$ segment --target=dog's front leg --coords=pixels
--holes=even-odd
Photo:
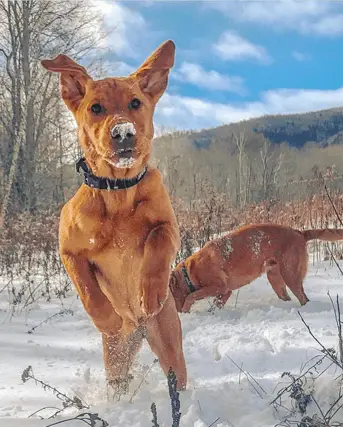
[[[153,229],[149,234],[145,244],[142,269],[142,309],[148,317],[155,315],[162,309],[163,305],[167,298],[169,289],[169,280],[171,263],[175,258],[179,245],[179,237],[177,228],[170,223],[166,223]]]
[[[88,260],[83,257],[69,253],[63,252],[61,254],[62,261],[69,276],[76,288],[86,311],[93,321],[99,331],[109,336],[117,335],[122,325],[122,320],[114,310],[110,302],[101,290],[94,273],[91,268]]]
[[[190,310],[193,304],[197,301],[211,296],[217,296],[216,291],[217,290],[206,287],[204,287],[187,296],[185,300],[182,308],[182,312],[187,314]]]

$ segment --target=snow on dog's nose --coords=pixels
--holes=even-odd
[[[113,127],[112,128],[110,132],[113,139],[118,143],[124,143],[127,139],[133,140],[135,139],[136,131],[132,122],[126,122],[124,123],[119,123],[117,124]]]
[[[111,140],[112,147],[115,154],[116,155],[121,158],[131,158],[135,149],[136,135],[136,131],[132,122],[126,122],[124,123],[119,123],[112,127],[111,131],[110,131],[112,139]]]

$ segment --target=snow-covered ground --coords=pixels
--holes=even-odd
[[[232,296],[223,310],[208,313],[209,301],[200,301],[190,314],[181,315],[184,338],[184,349],[189,375],[188,389],[181,393],[181,426],[207,427],[219,418],[213,426],[256,427],[275,426],[287,412],[285,408],[277,412],[269,403],[287,379],[281,379],[281,375],[285,370],[297,375],[310,358],[318,354],[317,346],[298,317],[299,306],[295,299],[288,303],[279,301],[264,276],[241,290],[235,307],[236,295]],[[32,366],[35,376],[72,397],[76,394],[113,427],[148,427],[152,426],[150,408],[152,402],[156,403],[160,426],[171,427],[170,406],[166,380],[158,364],[154,365],[131,403],[130,398],[139,385],[145,372],[154,360],[154,356],[146,344],[141,351],[134,367],[134,376],[129,395],[119,401],[107,402],[100,335],[89,320],[76,296],[72,295],[63,302],[65,308],[73,309],[73,315],[58,316],[40,326],[31,334],[26,333],[29,329],[63,308],[59,300],[48,303],[38,303],[20,315],[10,318],[3,304],[0,313],[0,427],[46,426],[55,421],[28,416],[44,406],[61,406],[55,396],[30,380],[23,384],[21,380],[21,373],[28,365]],[[332,308],[327,293],[343,295],[343,279],[338,269],[326,262],[310,266],[304,288],[311,301],[299,310],[318,338],[328,347],[337,347],[337,336]],[[325,410],[337,395],[335,379],[339,374],[332,367],[316,380],[315,398]],[[265,391],[256,386],[258,393],[232,361],[250,373]],[[58,421],[79,413],[74,409],[67,409]],[[70,427],[86,425],[79,420],[61,424]],[[343,422],[343,408],[336,415],[335,421]],[[309,407],[309,414],[319,412],[313,402]],[[53,410],[45,410],[39,414],[47,418]],[[284,406],[291,406],[290,397],[283,399]]]

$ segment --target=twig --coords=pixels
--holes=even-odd
[[[312,357],[307,361],[303,364],[302,364],[301,368],[300,373],[304,370],[306,366],[313,362],[315,360],[321,357],[321,355],[316,355]],[[313,365],[311,365],[311,368],[315,366]]]
[[[69,418],[64,420],[58,421],[54,423],[48,425],[45,427],[50,427],[54,426],[71,421],[78,420],[83,422],[91,427],[96,427],[96,422],[100,420],[101,424],[100,427],[108,427],[109,425],[106,421],[99,417],[97,413],[87,413],[89,412],[80,414],[73,418]]]
[[[242,383],[241,382],[241,374],[243,370],[243,362],[242,360],[239,373],[238,384]]]
[[[331,406],[327,412],[326,413],[324,419],[325,417],[325,421],[330,413],[338,403],[343,397],[341,394]],[[328,421],[330,421],[342,406],[341,404],[336,411],[328,418]]]
[[[326,417],[323,412],[316,400],[313,395],[311,397],[313,401],[317,407],[321,415],[323,420],[326,421]]]
[[[333,308],[338,334],[338,340],[339,348],[340,360],[343,366],[343,345],[342,326],[340,304],[338,294],[336,296],[336,302],[337,308],[335,305],[333,301],[329,292],[327,293],[330,299]]]
[[[309,393],[304,390],[304,383],[303,379],[299,378],[295,378],[290,372],[284,372],[281,377],[287,376],[292,379],[290,390],[290,396],[295,402],[295,408],[299,410],[299,412],[303,415],[305,414],[308,406],[312,399],[313,388]],[[304,378],[306,385],[307,378]]]
[[[180,406],[179,392],[177,390],[177,381],[176,376],[174,371],[170,368],[167,379],[168,379],[168,383],[169,393],[171,403],[172,411],[172,427],[179,427],[181,417]]]
[[[343,223],[338,212],[334,203],[331,197],[327,187],[323,178],[323,182],[324,188],[326,192],[327,196],[334,211],[339,222],[340,222],[341,226],[343,226]]]
[[[288,391],[292,390],[293,396],[298,402],[298,396],[302,397],[303,388],[302,387],[303,383],[298,382],[313,368],[317,371],[316,366],[320,364],[325,359],[329,359],[329,366],[324,369],[315,379],[319,378],[328,368],[334,364],[342,369],[343,363],[342,354],[343,354],[342,331],[342,324],[340,306],[338,295],[337,294],[335,302],[328,292],[332,306],[337,327],[340,352],[340,361],[334,349],[326,348],[316,337],[311,330],[310,326],[306,323],[301,314],[298,312],[301,319],[311,336],[319,345],[323,356],[318,361],[299,377],[295,378],[288,373],[283,373],[291,377],[293,381],[290,385],[281,390],[276,397],[271,403],[275,403],[279,399],[281,399],[282,394]],[[343,407],[342,398],[343,400],[343,395],[340,391],[338,396],[335,400],[325,414],[311,391],[309,396],[316,406],[318,410],[318,415],[316,414],[310,417],[308,416],[304,416],[299,423],[298,421],[287,419],[278,425],[290,426],[295,425],[298,427],[312,426],[333,427],[343,426],[343,424],[338,422],[331,423],[335,416]],[[305,414],[306,406],[304,406],[302,413]]]
[[[9,283],[8,283],[4,285],[0,290],[0,295],[9,285]]]
[[[336,266],[342,275],[343,275],[343,271],[340,266],[335,257],[331,249],[328,244],[326,244],[326,248],[327,248]]]
[[[58,312],[48,317],[35,326],[31,328],[31,329],[27,331],[28,334],[32,334],[35,329],[36,329],[43,324],[56,317],[60,315],[62,316],[66,314],[70,314],[72,315],[74,314],[72,310],[70,309],[63,309]]]
[[[330,349],[328,349],[317,339],[311,330],[309,326],[305,321],[302,316],[300,312],[298,310],[298,313],[302,321],[308,330],[313,339],[317,342],[322,349],[322,352],[333,362],[343,370],[343,365],[338,361],[337,357],[334,356],[333,351],[330,351]]]
[[[51,391],[60,400],[65,404],[69,406],[74,406],[78,408],[79,409],[89,409],[89,406],[84,406],[82,402],[78,397],[74,396],[73,400],[65,394],[61,392],[57,389],[42,381],[36,378],[33,373],[31,365],[23,371],[21,378],[24,383],[30,379],[34,380],[36,384],[40,384],[43,388],[45,390],[47,389]]]
[[[331,421],[336,414],[343,406],[343,404],[341,404],[333,413],[330,417],[329,420]],[[343,424],[341,423],[339,424],[336,425],[343,427],[342,426]],[[341,397],[342,399],[342,396]]]
[[[255,379],[249,372],[243,370],[227,353],[226,355],[230,360],[247,378],[247,379],[251,386],[252,386],[262,399],[263,399],[263,397],[257,388],[252,383],[249,378],[251,378],[252,382],[253,380],[257,386],[266,394],[268,393],[263,389],[263,388]]]
[[[59,413],[60,409],[60,408],[52,406],[48,406],[44,407],[34,412],[27,417],[30,418],[42,411],[46,409],[56,409]]]
[[[320,374],[315,377],[315,381],[316,380],[328,370],[330,369],[333,364],[334,366],[334,362],[330,362],[326,368],[320,372]]]
[[[133,393],[130,399],[129,398],[129,403],[132,403],[134,397],[136,396],[142,385],[146,379],[147,376],[150,372],[152,368],[158,361],[158,359],[154,359],[154,360],[148,369],[145,373],[140,383]]]
[[[292,383],[280,390],[276,397],[270,402],[270,405],[274,404],[284,393],[290,390],[295,381],[292,382]],[[301,379],[312,369],[317,366],[321,364],[322,362],[326,357],[325,354],[321,359],[317,361],[314,365],[307,369],[303,374],[298,377],[297,376],[297,380]]]
[[[152,423],[153,423],[153,427],[160,427],[158,423],[157,416],[156,404],[154,403],[152,403],[151,407],[151,411],[153,416]]]
[[[201,401],[197,400],[200,412],[203,413],[202,406],[201,408],[200,402]]]
[[[176,376],[174,371],[170,367],[167,377],[169,393],[171,405],[172,413],[172,427],[179,427],[181,418],[180,405],[179,393],[177,390],[177,381]],[[154,402],[151,406],[151,410],[153,417],[152,421],[153,423],[153,427],[159,427],[157,416],[156,405]]]
[[[238,288],[237,294],[236,292],[236,296],[234,308],[236,309],[238,300],[238,298],[240,290]]]
[[[36,384],[38,384],[42,386],[44,390],[48,390],[52,392],[62,403],[63,407],[59,409],[60,408],[53,408],[58,410],[50,416],[49,419],[53,418],[60,413],[65,409],[71,407],[75,407],[80,410],[81,409],[89,409],[89,407],[85,401],[85,405],[80,398],[76,396],[71,398],[54,387],[36,378],[33,373],[32,367],[28,366],[22,373],[21,378],[24,383],[30,379],[34,380]],[[47,408],[47,407],[41,409],[30,415],[31,416]]]
[[[220,419],[220,417],[218,417],[215,421],[211,423],[208,427],[213,427]]]

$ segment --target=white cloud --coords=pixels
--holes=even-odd
[[[311,59],[311,56],[309,54],[297,51],[293,51],[292,53],[292,57],[297,61],[302,62],[307,61]]]
[[[343,33],[343,6],[339,1],[305,0],[287,0],[271,2],[270,0],[263,0],[246,2],[243,0],[231,0],[233,1],[221,2],[210,1],[205,3],[206,7],[210,7],[227,14],[229,18],[236,21],[254,23],[263,26],[267,25],[277,30],[287,29],[295,30],[305,34],[316,34],[324,36],[336,36]]]
[[[225,31],[219,38],[218,42],[212,47],[215,51],[222,59],[226,60],[235,61],[239,61],[251,59],[266,63],[271,61],[271,59],[267,53],[267,52],[262,46],[254,44],[240,36],[239,34],[233,31]]]
[[[249,105],[243,105],[239,107],[228,104],[222,104],[189,97],[184,97],[177,95],[173,95],[166,93],[162,98],[157,106],[155,118],[155,122],[159,125],[174,129],[197,129],[206,128],[226,123],[235,122],[245,119],[263,114],[262,110],[258,108],[253,108]]]
[[[306,21],[301,24],[301,29],[303,33],[314,33],[318,35],[334,37],[339,36],[343,34],[343,14],[330,14],[323,17],[314,22],[306,22]]]
[[[110,66],[111,75],[120,77],[124,77],[132,73],[138,68],[131,65],[130,65],[125,62],[118,61],[118,62],[111,63]]]
[[[144,44],[145,38],[144,34],[148,33],[147,28],[147,24],[142,15],[136,11],[113,0],[94,0],[94,4],[103,15],[107,26],[110,31],[108,36],[103,42],[103,46],[112,49],[117,56],[124,57],[128,57],[135,58],[140,55],[140,47]]]
[[[243,85],[244,81],[240,76],[231,76],[222,74],[214,70],[210,70],[208,71],[198,64],[183,62],[180,67],[176,72],[172,73],[172,77],[180,81],[185,82],[210,90],[214,90],[227,91],[242,94],[246,93],[246,90]]]
[[[244,120],[262,115],[296,113],[300,113],[319,110],[329,108],[343,106],[343,87],[336,90],[302,90],[282,89],[263,92],[260,97],[260,100],[248,103],[234,104],[222,104],[194,98],[184,97],[177,95],[165,94],[159,103],[156,110],[155,122],[160,126],[173,129],[201,129]]]
[[[294,113],[310,111],[343,106],[343,87],[336,90],[328,90],[286,89],[281,89],[273,91],[268,91],[262,94],[262,101],[268,110],[268,114],[281,113]]]

